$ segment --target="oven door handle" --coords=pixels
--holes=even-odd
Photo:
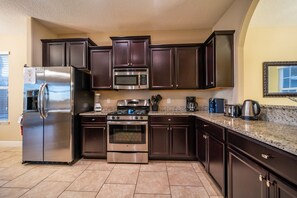
[[[144,121],[143,122],[141,121],[107,121],[107,125],[146,125],[149,123]]]

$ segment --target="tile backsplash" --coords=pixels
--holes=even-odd
[[[286,124],[293,125],[297,126],[297,106],[286,106],[268,105],[262,105],[261,107],[261,111],[260,116],[261,120],[279,123],[282,124]]]

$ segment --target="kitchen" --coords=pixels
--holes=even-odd
[[[260,51],[262,45],[268,45],[263,51],[268,52],[271,47],[271,43],[264,43],[264,40],[253,42],[259,32],[265,34],[256,29],[248,31],[244,47],[245,51],[243,53],[243,43],[244,39],[240,41],[240,35],[235,33],[235,68],[235,87],[231,88],[215,90],[159,90],[153,91],[149,90],[127,91],[98,91],[100,94],[100,101],[104,111],[109,108],[114,111],[118,99],[139,98],[149,98],[153,95],[160,94],[163,98],[159,105],[160,110],[173,110],[176,108],[185,108],[185,96],[196,96],[199,108],[208,106],[208,98],[215,97],[219,98],[222,97],[227,99],[229,103],[242,103],[246,99],[250,98],[258,101],[262,104],[271,105],[280,105],[297,106],[295,103],[286,98],[266,98],[262,96],[262,68],[262,62],[272,60],[296,60],[293,50],[286,50],[285,55],[274,54],[270,55],[265,54],[261,57]],[[17,71],[21,70],[25,62],[29,65],[41,65],[41,46],[40,39],[55,37],[56,36],[34,19],[31,19],[27,22],[32,25],[29,30],[33,36],[29,38],[28,43],[33,43],[26,48],[26,44],[22,42],[22,38],[15,36],[13,40],[18,41],[16,47],[21,52],[18,58],[19,63],[11,62],[17,66],[13,66],[10,79],[10,85],[14,84],[13,79],[22,79],[23,74]],[[201,30],[199,31],[185,31],[181,33],[172,31],[169,35],[166,31],[154,32],[135,32],[117,33],[104,34],[98,33],[98,39],[94,36],[88,36],[98,44],[111,46],[111,41],[110,36],[127,35],[135,36],[136,35],[151,35],[152,44],[185,43],[203,43],[213,30]],[[221,18],[221,22],[216,24],[215,30],[225,29],[230,30],[234,29],[236,32],[246,25],[242,21],[247,16],[251,17],[252,13],[246,14],[249,7],[250,2],[243,2],[235,1],[230,8],[228,13]],[[1,132],[4,131],[1,135],[1,139],[6,140],[12,140],[20,139],[19,132],[19,125],[13,121],[17,119],[22,110],[22,83],[20,85],[11,87],[11,98],[19,102],[10,108],[10,125],[1,125]],[[81,34],[65,34],[59,36],[60,38],[69,37],[82,37]],[[241,22],[230,20],[230,17],[239,19],[241,16]],[[254,76],[256,79],[250,80],[248,76]],[[11,59],[15,55],[11,49]],[[21,30],[24,35],[28,34],[25,30]],[[288,45],[289,49],[294,49],[293,46]],[[285,27],[281,30],[285,34]],[[288,43],[293,45],[294,42],[289,41]],[[254,1],[252,6],[257,6]],[[25,29],[26,25],[20,25]],[[28,52],[28,58],[24,52]],[[279,42],[277,46],[282,46]],[[242,67],[240,65],[250,65]],[[244,54],[245,60],[242,59]],[[255,48],[259,50],[255,52]]]

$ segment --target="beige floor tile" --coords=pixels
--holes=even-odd
[[[45,181],[57,181],[72,182],[86,169],[88,165],[75,165],[77,166],[68,167],[64,167],[58,170],[54,173],[45,179]]]
[[[97,198],[104,198],[108,197],[109,198],[133,198],[134,191],[135,189],[135,185],[131,185],[115,184],[104,184],[96,197]]]
[[[14,187],[27,188],[31,188],[50,175],[54,172],[56,171],[56,169],[48,168],[32,168],[34,169],[30,170],[24,174],[11,181],[4,185],[4,187]]]
[[[135,170],[139,170],[140,168],[140,164],[116,164],[114,167],[114,169],[124,169]]]
[[[224,198],[224,196],[210,196],[210,198]]]
[[[4,160],[1,160],[0,163],[0,167],[4,168],[9,167],[15,164],[21,164],[22,161],[20,156],[13,156],[15,157],[10,157]]]
[[[192,167],[194,168],[195,172],[201,172],[205,170],[201,170],[201,167],[197,164],[199,163],[192,163]]]
[[[191,171],[195,172],[194,168],[192,167],[178,166],[167,166],[167,171],[181,172],[184,171]]]
[[[22,164],[16,164],[10,167],[6,168],[0,170],[0,179],[7,180],[12,180],[25,173],[30,170],[34,168],[36,166],[29,166]]]
[[[168,170],[168,174],[169,180],[170,185],[174,185],[191,186],[203,186],[201,182],[196,174],[194,170],[190,170],[176,171]]]
[[[89,165],[93,162],[97,160],[95,159],[81,159],[74,164],[76,165]]]
[[[67,188],[67,190],[74,191],[99,191],[106,179],[110,173],[110,171],[96,171],[86,170]]]
[[[65,191],[58,197],[61,198],[95,198],[97,194],[97,192],[83,192],[69,191]]]
[[[170,194],[170,190],[168,180],[167,173],[165,172],[140,172],[139,175],[138,181],[136,187],[135,193],[143,193],[162,194]]]
[[[0,188],[0,197],[3,198],[17,198],[19,197],[28,191],[30,189],[18,188]]]
[[[10,181],[7,180],[0,180],[0,187],[6,183]]]
[[[152,194],[136,194],[135,193],[134,198],[171,198],[171,195],[166,195]]]
[[[209,198],[208,194],[207,193],[203,187],[199,187],[183,186],[171,186],[171,188],[172,198],[205,198]]]
[[[7,151],[2,153],[1,153],[0,157],[0,161],[6,159],[17,156],[21,157],[20,156],[20,154],[16,152],[13,152]]]
[[[187,162],[166,162],[167,167],[185,167],[192,168],[192,167],[191,163]]]
[[[89,165],[87,169],[90,170],[106,170],[110,171],[114,168],[115,164],[111,164],[103,161],[98,161],[100,162],[93,162]]]
[[[197,173],[198,176],[202,183],[208,194],[209,195],[213,196],[214,194],[214,196],[218,195],[216,191],[213,187],[210,182],[206,177],[204,173]]]
[[[139,170],[134,168],[135,169],[126,169],[114,168],[111,172],[111,173],[108,178],[107,177],[106,183],[119,184],[136,184],[138,176]]]
[[[55,198],[59,196],[70,184],[69,182],[49,182],[43,181],[33,188],[27,192],[21,197],[24,198],[41,198],[39,197],[48,198]]]
[[[151,163],[142,165],[141,164],[140,171],[166,171],[166,163],[156,163],[155,162]]]

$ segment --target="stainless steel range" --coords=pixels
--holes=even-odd
[[[129,100],[119,100],[117,103],[117,111],[108,114],[107,119],[107,162],[137,163],[148,163],[148,115],[150,104],[149,106],[149,100],[127,99]]]

